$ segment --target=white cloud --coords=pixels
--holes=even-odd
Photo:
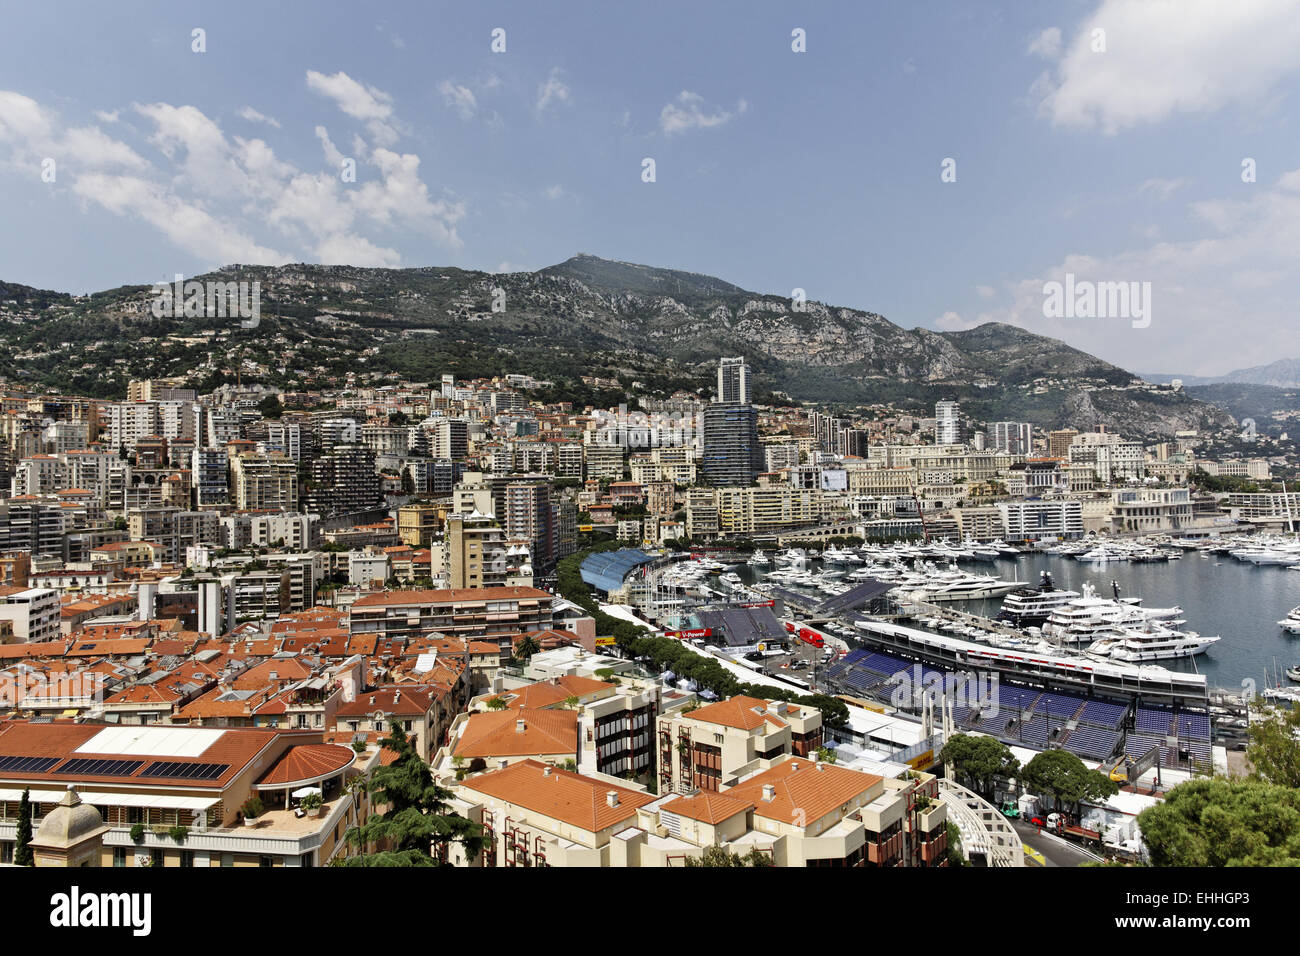
[[[976,322],[1003,321],[1060,339],[1133,371],[1213,374],[1277,359],[1279,344],[1295,342],[1293,267],[1300,258],[1300,168],[1282,175],[1273,186],[1252,186],[1247,197],[1193,202],[1187,207],[1195,224],[1192,234],[1176,241],[1155,239],[1142,246],[1105,257],[1074,253],[1040,274],[1006,285],[1008,300],[978,315]],[[1043,317],[1043,283],[1063,280],[1071,272],[1079,282],[1151,282],[1151,322],[1148,328],[1135,328],[1128,319],[1059,319]]]
[[[706,107],[703,97],[691,91],[682,91],[675,100],[665,105],[660,113],[660,128],[668,137],[693,129],[703,129],[716,127],[727,123],[735,116],[743,114],[747,109],[747,102],[741,98],[734,113],[723,109]]]
[[[120,114],[118,110],[110,111],[97,110],[93,113],[100,121],[109,124],[117,122]]]
[[[934,321],[935,327],[942,331],[960,331],[972,328],[981,323],[980,319],[969,320],[962,317],[959,313],[952,311],[947,311]]]
[[[281,128],[280,122],[272,117],[262,114],[257,110],[250,106],[245,106],[239,110],[237,115],[250,122],[261,123],[277,128]]]
[[[561,79],[562,71],[557,67],[551,70],[546,80],[538,86],[535,110],[539,113],[544,112],[550,105],[570,102],[571,92],[569,88]]]
[[[1189,184],[1190,180],[1186,178],[1167,179],[1163,178],[1151,178],[1143,182],[1138,189],[1138,193],[1154,193],[1162,199],[1166,199],[1179,189]]]
[[[464,85],[457,84],[449,80],[443,80],[438,87],[438,91],[442,94],[445,104],[457,111],[461,118],[468,121],[474,118],[478,107],[477,99],[473,91]]]
[[[141,219],[159,230],[175,245],[196,256],[215,263],[235,263],[282,264],[290,260],[283,253],[258,243],[239,228],[212,215],[199,203],[184,200],[167,190],[165,186],[132,176],[91,173],[76,178],[72,189],[77,195],[119,215]]]
[[[336,105],[346,114],[365,123],[375,142],[384,146],[393,146],[398,138],[398,133],[390,121],[393,113],[392,97],[386,92],[359,82],[342,71],[330,76],[309,69],[306,75],[309,88],[335,101]]]
[[[1030,43],[1027,51],[1031,54],[1051,59],[1055,58],[1060,55],[1062,36],[1059,27],[1049,27],[1040,32]]]
[[[996,293],[996,289],[994,287],[987,285],[976,285],[976,293],[982,298],[989,299],[993,297]]]
[[[75,172],[95,169],[117,169],[140,171],[149,168],[149,163],[128,145],[112,138],[96,126],[74,127],[60,130],[57,114],[42,108],[35,100],[16,92],[0,90],[0,143],[9,146],[8,158],[0,155],[0,160],[15,165],[29,166],[48,158],[54,159],[59,170]]]
[[[315,127],[328,169],[308,173],[281,159],[267,142],[259,138],[227,137],[216,122],[196,107],[163,103],[133,104],[132,109],[150,124],[142,136],[156,151],[156,165],[96,126],[63,128],[58,116],[21,94],[0,90],[0,163],[21,163],[26,169],[46,155],[58,159],[59,179],[81,201],[151,225],[174,245],[214,266],[238,261],[274,264],[311,258],[362,265],[401,265],[398,251],[369,233],[374,229],[411,231],[452,249],[463,245],[456,228],[467,212],[463,201],[434,197],[420,176],[420,156],[379,147],[371,149],[357,136],[358,182],[345,184],[338,174],[344,157],[323,125]],[[275,231],[294,248],[288,254],[258,234]]]
[[[564,189],[560,184],[555,184],[545,189],[544,192],[548,199],[556,200],[561,198],[566,194]]]
[[[1057,125],[1087,129],[1098,128],[1109,134],[1146,123],[1162,121],[1176,114],[1210,113],[1230,104],[1265,107],[1278,80],[1300,69],[1300,21],[1296,0],[1151,0],[1144,2],[1106,0],[1078,27],[1071,42],[1062,46],[1054,71],[1042,75],[1030,91],[1039,104],[1040,113]],[[1093,30],[1105,30],[1105,52],[1092,51]],[[1040,34],[1037,52],[1050,56]]]

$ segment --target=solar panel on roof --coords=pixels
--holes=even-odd
[[[229,769],[229,764],[179,762],[175,761],[155,761],[146,768],[141,776],[158,777],[168,779],[209,780],[217,779]]]
[[[57,772],[63,774],[93,775],[100,776],[130,776],[143,764],[143,760],[129,760],[105,758],[72,758],[60,766]]]
[[[0,772],[35,773],[43,773],[62,758],[56,757],[30,756],[2,756],[0,760]]]

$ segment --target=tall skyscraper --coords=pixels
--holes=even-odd
[[[703,451],[700,461],[701,476],[706,483],[718,487],[736,487],[750,485],[764,469],[765,459],[763,447],[759,442],[757,424],[757,412],[752,405],[712,403],[705,408],[703,414]]]
[[[935,404],[936,430],[936,444],[944,445],[949,444],[959,444],[962,440],[959,403],[952,401],[940,401]]]
[[[1032,449],[1032,429],[1030,423],[1014,422],[994,422],[991,428],[992,449],[1016,455],[1028,455]]]
[[[717,402],[727,404],[747,404],[750,400],[749,375],[748,367],[743,357],[720,359],[718,371],[718,391]]]

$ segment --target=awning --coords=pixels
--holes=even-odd
[[[297,789],[291,793],[291,797],[298,799],[313,794],[319,795],[323,793],[320,787],[308,786]]]
[[[82,802],[96,806],[122,806],[148,808],[194,810],[205,810],[220,802],[220,797],[199,797],[180,795],[141,793],[119,793],[77,790]],[[62,790],[30,790],[30,798],[33,802],[58,803],[68,791]],[[21,801],[23,790],[0,789],[0,801]]]

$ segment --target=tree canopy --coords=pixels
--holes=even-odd
[[[486,846],[486,839],[480,826],[447,810],[446,801],[452,797],[451,792],[437,785],[428,766],[396,720],[391,722],[389,736],[380,740],[381,746],[399,755],[394,762],[375,770],[365,788],[375,805],[384,807],[382,813],[369,815],[366,821],[348,832],[347,841],[361,849],[361,854],[337,859],[340,866],[426,866],[445,865],[451,844],[461,844],[471,861]]]
[[[1171,789],[1165,801],[1140,813],[1138,822],[1154,866],[1300,866],[1300,790],[1256,780],[1231,780],[1218,778],[1192,780]]]
[[[1010,778],[1017,776],[1020,770],[1020,764],[1007,745],[992,737],[967,734],[955,734],[945,744],[940,754],[940,761],[951,766],[959,777],[963,777],[972,782],[976,791],[985,795],[991,792],[995,776]]]
[[[699,858],[689,856],[685,859],[687,867],[766,867],[775,866],[772,858],[757,849],[751,849],[748,853],[743,855],[730,852],[724,846],[714,845],[705,849]]]
[[[1118,785],[1105,774],[1087,768],[1079,757],[1065,750],[1053,749],[1038,753],[1020,772],[1019,780],[1027,788],[1036,793],[1050,795],[1059,803],[1071,806],[1076,810],[1082,801],[1095,801],[1118,793]]]
[[[1292,788],[1300,788],[1300,707],[1286,710],[1269,706],[1252,724],[1249,730],[1251,741],[1246,754],[1252,769],[1252,776],[1264,782]]]

